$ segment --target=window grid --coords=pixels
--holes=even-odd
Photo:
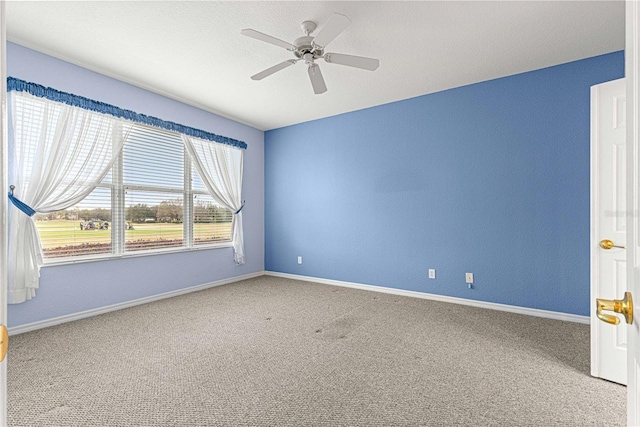
[[[193,185],[192,174],[192,168],[189,156],[185,148],[183,148],[184,154],[184,165],[183,176],[185,193],[184,200],[184,218],[192,218],[193,206],[192,189]],[[184,229],[185,243],[187,247],[193,247],[193,220],[188,221],[183,221],[184,225]]]
[[[94,245],[97,235],[92,229],[82,230],[79,235],[91,244],[74,244],[73,235],[69,246],[75,247],[73,251],[60,251],[54,255],[45,251],[45,261],[59,263],[127,255],[205,248],[231,244],[231,212],[217,205],[206,191],[192,165],[179,134],[143,125],[135,124],[123,148],[103,182],[96,189],[108,190],[110,200],[101,200],[102,206],[110,206],[108,232],[103,229],[98,233],[110,235],[108,244]],[[147,217],[129,215],[136,204],[147,205]],[[210,210],[218,215],[208,217],[203,214],[205,197]],[[39,227],[43,248],[48,242],[47,234]],[[193,191],[194,179],[199,187]],[[194,199],[197,199],[197,209],[194,209]],[[73,207],[64,212],[71,211],[79,207]]]

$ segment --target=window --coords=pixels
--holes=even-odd
[[[87,198],[73,208],[47,214],[36,214],[34,217],[41,241],[45,258],[75,257],[89,255],[112,254],[111,220],[111,190],[107,187],[99,186]]]
[[[68,261],[89,257],[110,257],[133,253],[188,249],[223,243],[233,248],[233,259],[237,266],[245,263],[242,227],[242,179],[244,142],[117,107],[10,77],[7,81],[9,115],[12,125],[9,129],[9,175],[12,182],[8,196],[14,207],[8,216],[9,250],[7,274],[11,278],[8,293],[8,303],[20,303],[35,297],[43,259]],[[213,202],[199,186],[193,189],[193,165],[220,206]],[[231,221],[227,209],[234,213]]]
[[[140,124],[134,124],[126,137],[123,149],[111,170],[98,186],[89,196],[72,208],[47,214],[38,214],[34,217],[41,240],[45,259],[59,261],[65,258],[107,257],[128,254],[208,247],[221,244],[231,244],[233,212],[218,205],[207,192],[186,154],[180,134]]]

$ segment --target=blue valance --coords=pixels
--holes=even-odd
[[[34,83],[28,82],[12,77],[7,77],[7,91],[15,91],[26,92],[38,97],[40,97],[85,109],[111,115],[116,117],[148,125],[202,139],[216,142],[240,148],[246,149],[247,145],[245,142],[226,137],[194,128],[127,110],[108,104],[60,91]]]

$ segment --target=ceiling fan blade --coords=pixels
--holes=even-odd
[[[315,94],[321,94],[327,91],[327,88],[318,65],[314,63],[315,64],[310,64],[308,68],[308,72]]]
[[[250,77],[253,80],[261,80],[279,71],[296,63],[296,60],[288,60],[283,62],[262,71]]]
[[[291,51],[295,51],[296,47],[289,43],[284,41],[252,29],[244,29],[240,31],[242,35],[249,37],[268,43],[278,46]]]
[[[345,15],[334,13],[329,19],[329,21],[325,24],[314,38],[313,43],[316,47],[324,48],[350,25],[351,21]]]
[[[376,70],[379,66],[379,60],[377,59],[344,54],[334,53],[326,53],[324,56],[325,61],[329,63],[333,63],[368,70],[372,71]]]

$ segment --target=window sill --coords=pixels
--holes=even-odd
[[[177,248],[170,248],[158,250],[137,251],[118,255],[104,255],[104,254],[92,256],[45,259],[43,267],[68,265],[84,263],[107,261],[122,259],[142,257],[189,252],[216,249],[232,247],[232,242],[225,242],[223,243],[214,244],[203,246],[199,246],[188,248],[181,247]]]

